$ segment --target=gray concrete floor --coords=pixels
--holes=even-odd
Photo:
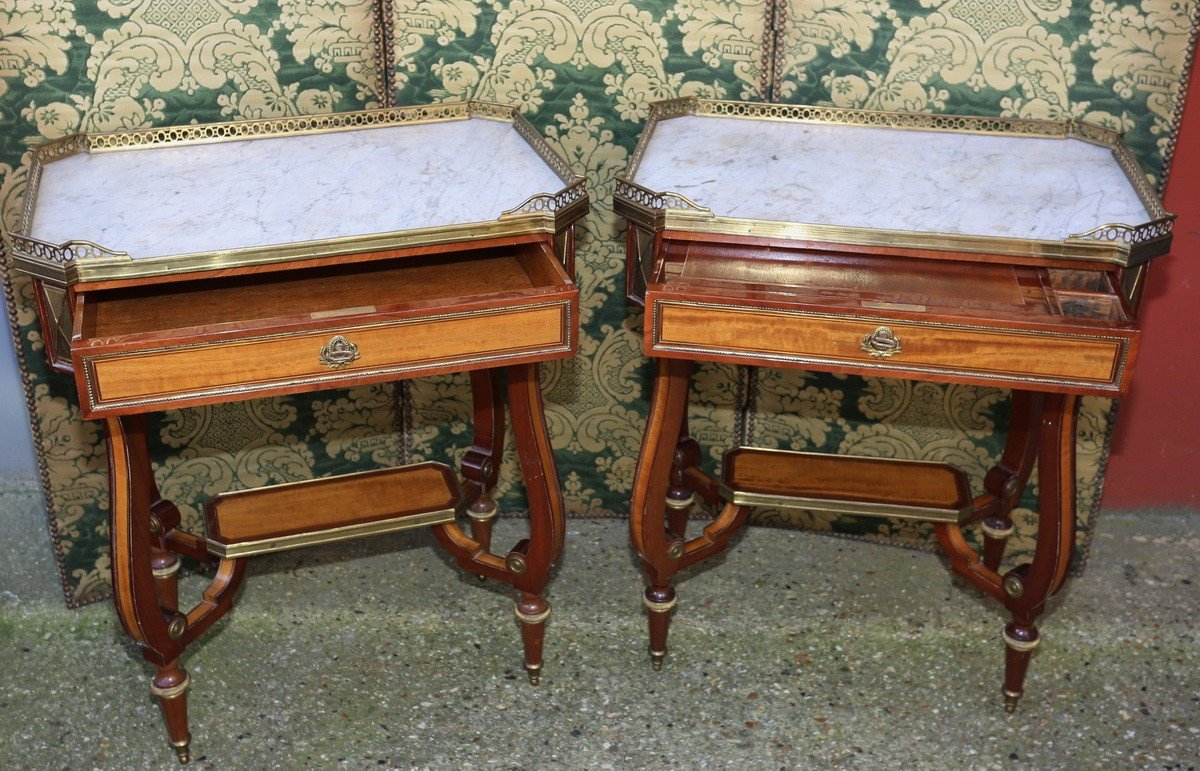
[[[1194,513],[1111,513],[1101,520],[1089,569],[1056,600],[1042,625],[1045,643],[1032,662],[1025,699],[1014,716],[1001,711],[1002,615],[994,604],[952,579],[937,556],[771,529],[751,529],[722,557],[683,576],[667,665],[655,674],[647,661],[639,576],[622,521],[571,521],[566,555],[548,595],[553,605],[542,685],[531,688],[520,668],[519,636],[510,591],[457,572],[424,531],[255,559],[236,609],[189,653],[194,764],[203,767],[629,767],[734,768],[913,766],[925,768],[1197,766],[1200,762],[1200,559],[1200,519]],[[148,668],[120,632],[108,603],[68,611],[59,597],[36,493],[21,489],[0,492],[0,752],[5,767],[170,767],[172,758],[147,686]],[[522,522],[499,524],[498,544],[518,538]],[[196,595],[202,580],[186,580],[185,594]]]

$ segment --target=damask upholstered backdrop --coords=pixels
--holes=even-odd
[[[625,515],[643,416],[649,374],[640,349],[641,317],[623,301],[621,228],[610,208],[612,182],[626,164],[651,100],[682,95],[840,105],[892,110],[1083,118],[1123,130],[1148,174],[1161,182],[1173,147],[1182,84],[1192,53],[1197,0],[507,0],[392,0],[394,100],[400,104],[472,98],[514,103],[589,180],[594,206],[581,234],[578,279],[583,291],[581,356],[543,369],[543,379],[569,512],[574,516]],[[68,133],[348,110],[380,103],[370,0],[0,0],[0,198],[6,223],[13,222],[25,184],[20,162],[29,145]],[[199,528],[197,503],[217,492],[426,458],[451,460],[468,439],[468,400],[464,378],[437,379],[164,413],[153,432],[161,489],[184,507],[189,527]],[[1009,406],[1005,391],[768,370],[704,367],[697,374],[691,429],[716,456],[733,443],[951,461],[965,468],[977,488],[1000,450]],[[99,424],[80,421],[70,380],[47,371],[28,282],[6,269],[4,289],[25,378],[50,523],[68,601],[83,604],[108,592],[105,464]],[[1081,545],[1090,537],[1114,408],[1107,400],[1085,399],[1079,432]],[[762,511],[757,520],[919,546],[931,541],[922,525],[799,512]],[[509,461],[502,484],[504,510],[519,513],[522,504]],[[1023,508],[1013,556],[1030,551],[1032,512]]]

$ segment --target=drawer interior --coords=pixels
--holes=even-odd
[[[866,255],[752,244],[712,243],[666,240],[658,281],[676,288],[687,286],[739,293],[749,298],[776,299],[859,310],[943,313],[979,318],[1064,319],[1116,323],[1129,322],[1131,315],[1112,275],[1100,272],[1055,270],[1033,266],[878,255]]]
[[[416,308],[444,306],[451,301],[505,295],[536,295],[545,290],[559,290],[572,283],[548,247],[540,242],[476,250],[448,255],[412,257],[316,268],[93,291],[86,294],[81,329],[84,339],[140,334],[199,327],[210,331],[224,326],[283,319],[313,320]]]

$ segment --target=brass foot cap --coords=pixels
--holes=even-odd
[[[662,668],[664,659],[666,655],[666,651],[650,651],[649,653],[651,660],[652,669],[659,672]]]
[[[179,743],[172,743],[172,747],[177,755],[178,762],[181,764],[188,764],[190,761],[190,739]]]
[[[540,673],[541,665],[535,665],[525,664],[524,667],[527,673],[531,685],[535,686],[539,684],[540,680]]]
[[[1004,693],[1004,706],[1005,712],[1010,714],[1015,712],[1021,693],[1013,692],[1005,690]]]

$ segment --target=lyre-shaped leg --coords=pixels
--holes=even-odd
[[[542,595],[548,581],[549,571],[561,553],[565,529],[562,493],[559,485],[555,461],[547,429],[536,363],[508,366],[506,392],[516,452],[525,485],[529,507],[530,538],[521,540],[506,554],[501,556],[484,549],[478,540],[469,536],[454,522],[435,526],[432,531],[443,547],[467,570],[510,584],[521,592],[517,607],[525,649],[525,666],[535,684],[540,677],[544,623],[549,614],[549,607]]]
[[[1003,637],[1006,647],[1006,667],[1004,689],[1006,711],[1013,712],[1024,689],[1024,681],[1030,657],[1042,640],[1035,622],[1044,610],[1046,602],[1059,590],[1065,581],[1074,550],[1075,534],[1075,434],[1078,397],[1054,394],[1045,396],[1042,408],[1038,455],[1039,501],[1037,543],[1032,561],[1006,574],[1003,585],[1007,599],[1006,604],[1012,613],[1012,621],[1004,628]]]
[[[114,603],[120,623],[130,637],[141,647],[144,657],[157,668],[150,686],[162,709],[171,744],[182,762],[188,761],[190,736],[188,728],[186,693],[189,683],[187,674],[179,665],[179,658],[187,644],[228,611],[244,573],[244,560],[222,559],[212,581],[204,592],[201,603],[185,614],[179,611],[177,587],[178,557],[165,547],[178,535],[171,532],[178,519],[173,506],[161,500],[152,475],[144,416],[108,418],[105,423],[109,463],[110,501],[110,542]],[[187,553],[192,556],[203,557],[203,541],[187,535]],[[170,513],[170,522],[162,521]]]
[[[667,637],[670,615],[677,602],[673,581],[684,553],[685,544],[682,535],[669,527],[666,520],[667,500],[678,443],[683,432],[692,363],[684,360],[658,359],[651,403],[637,464],[633,489],[630,518],[631,540],[642,558],[649,585],[643,600],[648,613],[650,637],[649,653],[654,668],[660,668],[667,652]]]
[[[520,543],[506,558],[507,569],[515,573],[511,583],[522,592],[517,604],[517,615],[521,622],[524,651],[524,665],[532,685],[538,684],[543,662],[543,641],[545,624],[551,608],[542,595],[548,580],[549,571],[562,552],[565,529],[562,495],[558,480],[556,465],[546,425],[537,364],[509,366],[507,394],[515,442],[530,509],[530,538]]]

